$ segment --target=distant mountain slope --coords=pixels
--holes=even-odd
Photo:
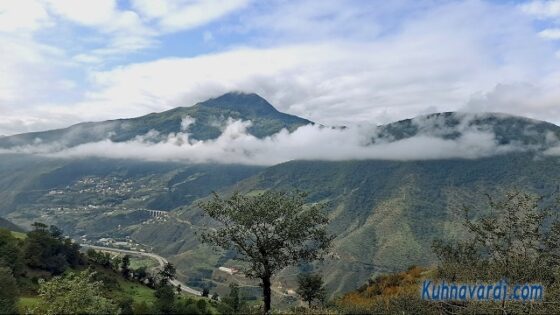
[[[153,113],[138,118],[111,120],[112,121],[82,123],[63,129],[29,133],[0,138],[0,148],[8,148],[16,146],[55,144],[59,146],[75,146],[81,144],[109,139],[115,142],[120,142],[130,140],[154,130],[165,136],[170,133],[187,132],[191,134],[191,138],[201,140],[213,139],[219,136],[228,119],[251,121],[252,125],[247,131],[257,137],[264,137],[276,133],[285,128],[292,131],[301,126],[312,123],[311,121],[277,111],[273,106],[264,99],[256,94],[234,93],[228,93],[218,97],[202,102],[190,107],[180,107],[160,113]],[[187,117],[195,120],[187,128],[182,122]]]
[[[59,212],[66,214],[59,217],[65,221],[56,223],[70,233],[83,223],[103,219],[105,213],[116,209],[127,210],[141,209],[168,210],[187,204],[216,190],[220,190],[257,173],[262,167],[254,166],[203,164],[189,165],[178,163],[149,162],[134,160],[123,160],[88,158],[82,159],[54,159],[22,154],[14,155],[0,154],[0,214],[12,213],[28,223],[31,217],[37,217],[41,214],[48,213],[53,217]],[[91,224],[88,228],[95,228],[95,232],[110,230],[112,225],[102,226]],[[87,213],[83,208],[98,209],[92,213]]]
[[[3,218],[0,218],[0,228],[3,228],[11,231],[20,232],[24,232],[24,230],[20,227],[9,221]]]
[[[226,195],[235,190],[251,193],[272,189],[290,190],[297,189],[309,192],[309,202],[320,202],[326,204],[331,220],[331,232],[337,236],[334,243],[334,251],[337,258],[317,265],[324,273],[330,292],[339,293],[347,291],[362,283],[374,272],[404,269],[413,264],[431,265],[435,258],[431,252],[431,245],[434,238],[460,237],[463,232],[457,211],[463,204],[475,207],[474,215],[485,209],[485,193],[500,194],[504,189],[516,188],[546,194],[558,189],[560,174],[560,159],[553,157],[535,159],[531,153],[503,155],[475,160],[453,159],[449,160],[400,162],[396,161],[348,161],[336,162],[314,161],[294,161],[267,168],[255,176],[248,178],[221,192]],[[216,268],[230,258],[209,255],[204,247],[200,247],[193,235],[199,225],[204,221],[199,209],[195,207],[176,209],[191,225],[182,227],[170,222],[168,229],[158,225],[146,225],[134,230],[133,238],[154,246],[161,252],[170,255],[184,273],[199,275],[204,270]],[[287,281],[292,281],[294,270],[287,270]],[[205,264],[199,264],[195,257],[204,257]]]
[[[559,144],[560,134],[560,127],[551,123],[522,117],[499,113],[474,113],[446,112],[420,116],[384,125],[378,128],[377,140],[381,139],[394,141],[409,138],[420,135],[439,137],[445,139],[456,139],[468,131],[492,132],[500,145],[511,144],[544,148]]]

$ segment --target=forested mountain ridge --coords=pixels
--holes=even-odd
[[[8,149],[8,148],[38,145],[56,145],[60,147],[71,147],[87,143],[100,141],[108,139],[114,142],[120,142],[127,141],[146,134],[151,131],[155,131],[165,136],[171,133],[187,132],[192,139],[201,140],[215,139],[221,134],[223,126],[227,123],[228,119],[251,121],[253,125],[247,130],[253,135],[260,138],[274,134],[285,128],[292,131],[298,127],[312,123],[311,121],[295,116],[279,112],[263,98],[255,94],[250,94],[233,92],[187,107],[179,107],[160,113],[153,113],[136,118],[112,120],[100,122],[88,122],[77,124],[67,128],[40,132],[35,132],[3,137],[0,137],[0,148]],[[193,120],[192,124],[187,126],[183,122],[186,117]]]
[[[560,127],[552,123],[500,113],[477,113],[455,112],[444,112],[420,116],[395,122],[380,126],[378,131],[377,138],[395,141],[409,138],[420,135],[434,136],[446,139],[457,139],[467,131],[491,132],[499,145],[514,144],[537,148],[548,148],[559,143],[560,135]]]
[[[257,174],[219,192],[225,196],[237,190],[252,194],[268,190],[285,190],[298,189],[309,193],[309,201],[324,203],[331,219],[330,228],[335,236],[333,258],[312,267],[324,273],[330,293],[340,293],[350,290],[376,272],[402,270],[413,264],[428,265],[435,263],[435,258],[430,250],[433,240],[440,238],[447,239],[460,237],[464,231],[460,224],[461,220],[460,210],[463,205],[473,206],[473,216],[485,211],[486,193],[498,195],[509,189],[517,188],[541,194],[549,194],[557,190],[560,176],[560,161],[555,157],[534,158],[532,153],[519,153],[472,160],[453,159],[430,161],[349,161],[336,162],[314,161],[294,161],[267,168]],[[193,205],[174,210],[182,218],[192,224],[186,226],[176,223],[145,225],[134,228],[133,237],[156,248],[176,262],[191,279],[205,278],[210,282],[211,271],[221,265],[234,263],[228,255],[220,256],[199,245],[195,235],[198,229],[206,220],[198,208]],[[294,270],[286,270],[286,275],[294,274]]]

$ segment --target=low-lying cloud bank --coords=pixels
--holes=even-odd
[[[351,160],[374,159],[397,160],[425,160],[459,158],[472,159],[513,152],[522,152],[532,148],[516,143],[500,144],[490,127],[473,126],[468,123],[473,117],[462,120],[460,124],[452,128],[443,125],[438,127],[438,120],[413,120],[419,129],[415,136],[399,140],[379,136],[381,130],[376,126],[362,126],[343,128],[330,128],[313,125],[302,126],[290,134],[286,129],[268,137],[260,139],[247,132],[252,122],[229,119],[220,136],[213,140],[200,141],[191,138],[188,132],[171,133],[165,136],[154,130],[127,142],[114,142],[108,139],[102,141],[84,144],[73,147],[65,147],[58,144],[38,144],[31,146],[24,146],[1,150],[0,153],[19,153],[36,154],[60,158],[74,158],[97,157],[123,159],[135,159],[151,161],[176,161],[192,163],[228,163],[258,165],[272,165],[292,160]],[[560,155],[560,146],[555,147],[551,146],[544,154]],[[186,116],[182,123],[182,130],[187,130],[188,125],[193,123],[193,119]],[[457,136],[451,138],[445,136],[456,131]],[[553,137],[551,144],[558,144],[557,138]]]

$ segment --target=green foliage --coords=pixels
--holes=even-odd
[[[103,313],[109,310],[118,310],[122,314],[131,314],[133,310],[133,302],[154,301],[153,291],[142,284],[128,281],[123,276],[121,269],[121,259],[117,265],[109,254],[88,250],[87,255],[80,254],[78,246],[64,237],[61,230],[53,226],[49,227],[43,224],[37,223],[34,227],[34,231],[28,233],[28,237],[21,239],[14,238],[10,232],[0,229],[0,267],[2,271],[0,282],[0,299],[6,298],[2,305],[9,306],[8,293],[14,294],[16,301],[20,300],[20,311],[36,310],[41,313],[58,313],[62,309],[90,311],[99,306],[99,312]],[[98,271],[92,272],[75,273],[75,269],[81,269],[87,257],[88,266]],[[83,290],[72,292],[73,288],[84,285]],[[67,276],[50,279],[54,275],[63,273]],[[17,295],[18,290],[27,296],[20,299]],[[82,297],[79,294],[90,294],[94,295]],[[9,274],[5,275],[3,269],[9,270]],[[38,290],[40,298],[34,297]],[[11,279],[15,279],[13,289]],[[52,265],[59,261],[59,266]],[[85,286],[86,278],[89,284]],[[148,277],[147,273],[142,277]]]
[[[35,311],[46,314],[111,314],[116,313],[118,309],[116,304],[103,296],[102,287],[102,283],[98,281],[93,281],[94,274],[89,271],[84,271],[79,273],[71,273],[63,277],[56,277],[47,282],[41,282],[39,290],[39,294],[41,301],[41,306]]]
[[[87,257],[90,262],[97,265],[107,268],[114,268],[113,261],[110,254],[106,252],[100,252],[93,249],[88,249],[87,253]],[[117,266],[118,268],[118,263]]]
[[[179,300],[176,304],[176,314],[191,314],[195,315],[200,314],[200,315],[207,314],[215,314],[216,310],[204,299],[195,300],[190,298],[186,298],[188,299],[183,299]],[[229,312],[225,313],[218,310],[218,314],[230,314]]]
[[[28,236],[25,241],[23,249],[25,262],[29,267],[44,270],[56,274],[61,274],[68,267],[74,267],[83,264],[82,256],[79,252],[79,245],[72,243],[70,239],[64,238],[61,231],[57,228],[52,226],[48,230],[46,225],[39,223],[33,224],[34,230],[28,233]]]
[[[208,303],[203,299],[201,299],[196,302],[196,304],[197,308],[201,311],[205,313],[207,311],[208,307]]]
[[[10,231],[0,228],[0,266],[5,266],[10,268],[12,274],[16,275],[20,275],[23,271],[24,267],[24,263],[21,248],[21,244],[22,242],[15,238]]]
[[[261,279],[266,313],[271,308],[271,277],[284,268],[288,266],[320,259],[329,249],[332,237],[328,235],[326,227],[329,221],[320,204],[306,205],[305,194],[296,192],[292,193],[276,191],[268,191],[255,196],[246,196],[236,192],[229,199],[223,199],[215,193],[213,200],[198,204],[208,216],[221,224],[217,229],[207,229],[201,236],[202,242],[227,250],[233,250],[238,254],[237,259],[248,264],[242,271],[247,277]]]
[[[143,281],[147,278],[148,274],[147,269],[145,266],[141,266],[136,269],[133,270],[134,278],[139,281]]]
[[[244,302],[241,296],[240,295],[239,285],[235,283],[231,283],[229,286],[230,290],[229,294],[225,297],[223,299],[223,303],[227,304],[231,309],[232,314],[233,313],[239,313],[242,308],[244,304]]]
[[[530,305],[513,302],[484,306],[468,303],[457,307],[466,312],[485,312],[497,309],[505,313],[534,311],[548,313],[558,309],[556,304],[560,299],[560,220],[557,215],[560,211],[560,200],[549,197],[539,197],[533,194],[517,191],[510,191],[497,200],[488,196],[489,213],[475,220],[470,217],[471,212],[469,207],[464,207],[464,224],[470,233],[468,238],[454,242],[436,241],[433,247],[440,260],[437,272],[441,278],[450,281],[468,282],[479,281],[498,281],[505,278],[510,283],[541,283],[546,286],[545,303]],[[454,308],[449,306],[450,311]]]
[[[210,302],[203,298],[186,298],[183,296],[175,294],[175,287],[165,283],[158,287],[154,294],[156,300],[151,313],[160,314],[216,314],[217,309],[219,314],[230,314],[231,312],[222,312],[218,310],[224,310],[225,304],[215,301]],[[136,304],[135,307],[135,312],[146,312],[145,308],[141,305]]]
[[[153,291],[141,283],[126,280],[122,271],[127,269],[127,259],[113,259],[110,254],[88,249],[86,256],[79,252],[79,247],[64,237],[62,231],[57,227],[36,223],[33,230],[26,238],[16,239],[8,230],[0,229],[0,313],[14,313],[15,305],[19,306],[19,311],[24,312],[34,311],[42,314],[69,313],[109,313],[132,314],[137,306],[140,313],[152,314],[153,310],[149,305],[156,301]],[[134,278],[140,281],[150,277],[145,268],[140,268]],[[77,273],[87,261],[91,271]],[[59,266],[53,267],[54,262],[60,262]],[[64,276],[50,278],[58,274],[64,274]],[[18,291],[26,296],[18,297]]]
[[[175,278],[176,272],[174,265],[168,262],[164,265],[164,267],[159,273],[159,274],[162,279],[162,280],[167,282]]]
[[[155,309],[161,314],[174,314],[175,310],[176,310],[175,305],[175,293],[173,287],[166,284],[160,285],[157,289],[154,294],[156,298]]]
[[[153,314],[154,313],[153,311],[148,305],[145,301],[143,301],[139,303],[135,303],[133,306],[133,312],[134,314],[143,315]]]
[[[204,314],[198,307],[196,303],[193,300],[189,299],[185,299],[183,300],[178,302],[177,305],[177,314],[191,314],[196,315],[200,314],[200,315]]]
[[[313,302],[317,301],[318,302],[323,303],[326,296],[325,290],[322,277],[318,274],[298,274],[298,287],[296,292],[299,294],[302,300],[308,302],[309,307],[311,308]]]
[[[12,314],[17,313],[18,293],[18,288],[14,277],[10,268],[2,267],[0,265],[0,314]]]
[[[221,224],[218,230],[209,229],[201,235],[202,241],[211,245],[225,249],[233,249],[239,255],[235,258],[252,265],[242,271],[250,278],[260,278],[273,274],[287,266],[303,262],[319,259],[328,251],[331,239],[326,230],[328,219],[322,211],[322,206],[318,204],[305,206],[304,194],[298,193],[276,192],[269,191],[257,196],[244,196],[239,193],[234,193],[228,200],[221,199],[216,193],[213,200],[198,205],[205,211],[207,215]]]
[[[126,315],[130,314],[130,315],[134,314],[133,305],[134,301],[132,297],[128,296],[126,296],[116,300],[117,303],[116,303],[119,310],[119,314]]]
[[[464,224],[470,233],[468,238],[455,242],[436,241],[433,247],[441,262],[440,275],[446,279],[454,278],[460,280],[499,280],[503,278],[522,283],[534,281],[543,281],[547,283],[552,283],[558,280],[554,274],[554,268],[560,264],[560,221],[557,216],[560,211],[560,204],[550,198],[545,199],[536,195],[518,191],[510,191],[498,200],[489,196],[488,205],[490,209],[490,213],[475,220],[471,218],[471,211],[469,207],[464,207]]]
[[[129,255],[125,255],[122,259],[120,269],[121,273],[125,279],[128,279],[130,276],[130,257]]]

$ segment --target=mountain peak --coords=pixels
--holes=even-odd
[[[224,126],[228,123],[228,119],[251,121],[252,125],[247,129],[251,135],[261,138],[275,134],[284,129],[291,132],[303,125],[312,124],[309,120],[277,111],[271,104],[259,95],[252,93],[231,92],[208,100],[189,107],[180,107],[159,113],[153,113],[140,117],[101,122],[83,123],[71,126],[67,128],[40,132],[29,133],[0,138],[0,148],[8,148],[20,146],[33,145],[39,141],[43,145],[54,143],[70,147],[90,142],[95,142],[107,139],[116,142],[127,141],[156,130],[163,137],[172,133],[188,132],[192,139],[203,140],[216,139],[222,134]],[[182,125],[183,119],[188,116],[195,121],[186,128]]]
[[[234,92],[230,92],[197,104],[199,106],[229,110],[240,112],[245,112],[257,115],[264,115],[278,112],[267,100],[257,94],[253,93]]]

